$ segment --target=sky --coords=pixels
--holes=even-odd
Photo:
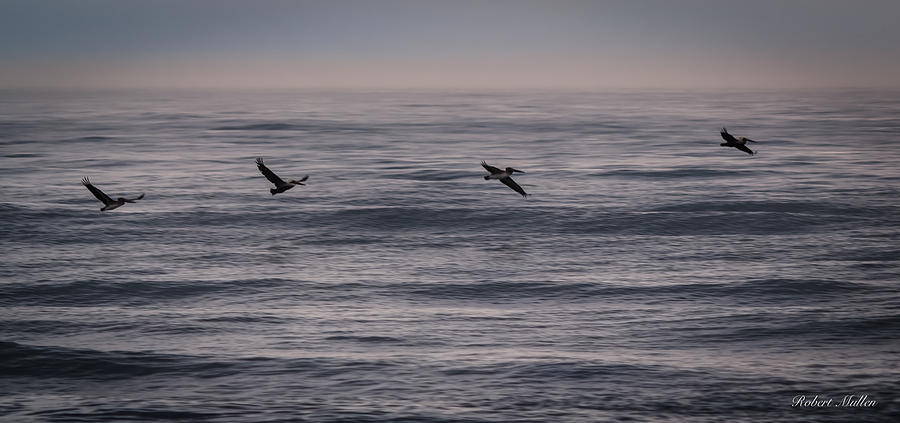
[[[294,0],[217,1],[195,0],[0,0],[0,88],[205,88],[470,89],[704,89],[900,87],[900,0],[740,0],[612,0],[608,1],[454,0]]]

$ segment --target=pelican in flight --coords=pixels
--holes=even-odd
[[[87,177],[84,177],[81,182],[94,196],[104,204],[104,207],[99,210],[102,211],[112,210],[122,206],[126,203],[132,203],[143,198],[144,194],[142,193],[137,197],[129,199],[122,197],[118,197],[115,201],[99,189],[94,186]]]
[[[525,172],[509,167],[504,170],[488,165],[484,160],[480,164],[491,174],[484,176],[484,180],[497,179],[524,197],[529,195],[510,177],[514,172],[525,173]]]
[[[286,182],[265,166],[262,157],[257,157],[256,162],[257,166],[260,171],[269,181],[275,185],[276,188],[270,189],[271,194],[273,195],[287,191],[297,185],[305,185],[303,182],[307,180],[309,176],[307,175],[298,181],[292,179]]]
[[[752,155],[756,154],[746,146],[746,142],[751,142],[755,143],[756,141],[740,136],[736,138],[727,132],[727,129],[723,127],[720,133],[721,137],[727,142],[719,144],[720,146],[729,147],[733,147]]]

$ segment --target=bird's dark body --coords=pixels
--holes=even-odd
[[[727,147],[732,147],[742,151],[750,155],[754,155],[756,153],[749,148],[748,148],[742,140],[753,142],[756,142],[742,137],[740,141],[728,132],[726,128],[723,128],[720,133],[721,137],[727,142],[719,144],[720,146]]]
[[[744,145],[743,144],[733,143],[721,143],[720,146],[729,147],[733,147],[746,153],[750,155],[754,155],[756,153]]]
[[[291,185],[285,185],[287,186],[282,186],[277,188],[273,188],[269,190],[272,195],[275,195],[279,193],[282,193],[294,187]]]

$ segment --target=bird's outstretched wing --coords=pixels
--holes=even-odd
[[[730,143],[739,143],[737,139],[733,136],[727,132],[726,128],[722,128],[721,132],[720,130],[720,135],[721,135],[723,139]]]
[[[512,178],[508,177],[504,178],[501,178],[500,181],[524,197],[527,197],[528,195]]]
[[[265,166],[262,157],[257,157],[256,162],[257,166],[260,171],[267,179],[278,187],[286,185],[286,182],[279,177],[273,172]]]
[[[735,144],[734,147],[751,155],[754,155],[755,153],[745,145],[743,144]]]
[[[124,201],[131,203],[135,202],[136,200],[140,200],[144,198],[144,193],[141,193],[138,197],[132,198],[125,198]]]
[[[105,205],[113,204],[114,202],[110,197],[94,186],[91,183],[87,177],[84,177],[81,182],[93,195]]]
[[[481,164],[486,170],[492,174],[499,173],[503,172],[502,171],[501,169],[488,165],[485,161],[482,161]]]
[[[307,180],[309,176],[307,175],[304,176],[304,177],[299,180],[296,180],[292,179],[287,182],[287,184],[294,185],[305,185],[303,182]]]

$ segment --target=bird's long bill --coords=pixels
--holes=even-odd
[[[520,173],[524,173],[526,172],[517,169],[511,168],[512,171]]]

